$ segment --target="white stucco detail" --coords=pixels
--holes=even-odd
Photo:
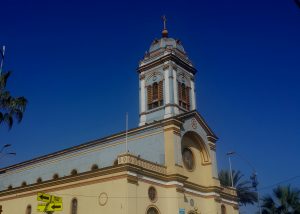
[[[175,70],[173,70],[173,80],[174,94],[174,103],[178,105],[178,89],[177,86],[178,88],[177,83],[177,75]]]
[[[169,73],[169,69],[168,69],[164,71],[165,87],[165,104],[169,104],[170,102],[170,84]]]
[[[151,178],[150,177],[141,175],[134,172],[127,172],[127,174],[138,178],[139,179],[140,179],[152,182],[158,184],[169,186],[176,185],[183,187],[184,186],[183,183],[176,181],[168,181],[168,182],[157,179]],[[216,192],[213,191],[209,192],[204,192],[184,187],[184,190],[187,192],[195,194],[201,196],[213,196],[220,197],[220,194]],[[228,200],[222,198],[221,200],[225,202],[226,202],[238,205],[236,201]]]
[[[173,89],[174,97],[174,103],[175,105],[179,105],[178,98],[178,90],[177,79],[177,75],[176,70],[173,70],[173,87],[174,91]],[[178,115],[179,113],[179,109],[178,107],[174,107],[174,111],[175,115]]]
[[[140,117],[140,121],[139,126],[145,125],[146,121],[146,115],[141,115]]]
[[[146,102],[145,93],[145,79],[142,79],[141,82],[140,87],[141,87],[140,91],[141,90],[140,94],[141,93],[140,97],[141,95],[140,103],[141,101],[141,111],[139,112],[145,112],[146,108],[145,107]]]
[[[193,80],[190,81],[191,87],[191,110],[195,110],[196,109],[196,105],[195,90],[195,85]]]
[[[170,76],[169,78],[170,70],[170,66],[168,69],[164,71],[165,87],[165,105],[171,104],[170,103]],[[165,106],[165,111],[164,118],[168,118],[172,116],[172,111],[171,106],[167,106],[166,108]]]

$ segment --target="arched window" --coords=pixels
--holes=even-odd
[[[78,204],[78,202],[76,198],[73,198],[71,202],[71,214],[77,214]]]
[[[223,205],[221,205],[221,214],[226,214],[226,207]]]
[[[158,209],[154,207],[150,207],[149,209],[148,207],[147,214],[159,214],[159,213]]]
[[[190,88],[183,83],[178,82],[178,92],[179,106],[185,108],[183,109],[189,110],[190,108]]]
[[[149,110],[163,105],[163,81],[159,81],[161,82],[155,82],[151,85],[147,86],[147,96],[148,108]]]
[[[32,209],[31,205],[28,205],[26,209],[26,214],[31,214],[32,210]]]

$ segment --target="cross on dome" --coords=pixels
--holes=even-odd
[[[167,38],[168,36],[168,30],[166,28],[166,22],[167,20],[165,15],[162,16],[163,23],[164,29],[163,27],[162,36],[163,38]]]

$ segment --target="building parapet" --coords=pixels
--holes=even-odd
[[[222,189],[222,193],[226,193],[225,194],[237,196],[236,189],[236,188],[222,186],[221,185]]]
[[[129,164],[136,166],[138,166],[158,173],[165,174],[166,174],[166,167],[146,160],[140,158],[129,153],[125,153],[127,154],[122,154],[118,156],[118,165]]]

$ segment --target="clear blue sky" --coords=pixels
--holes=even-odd
[[[13,95],[25,95],[29,102],[23,122],[8,132],[5,127],[0,128],[1,144],[11,143],[18,156],[1,159],[1,166],[9,165],[115,133],[125,129],[125,112],[129,111],[130,127],[135,128],[138,123],[138,77],[135,69],[154,38],[159,38],[162,27],[161,15],[165,14],[168,19],[167,26],[171,37],[181,39],[185,48],[198,70],[197,77],[197,108],[220,139],[217,144],[219,168],[228,168],[228,162],[224,154],[231,149],[237,151],[254,165],[259,174],[260,186],[263,187],[300,174],[300,124],[300,9],[295,5],[293,0],[262,0],[244,1],[236,0],[220,1],[118,1],[22,1],[1,1],[0,43],[7,46],[5,69],[13,70],[8,86]],[[232,161],[234,169],[241,169],[248,177],[252,169],[241,158],[234,157]],[[289,182],[300,187],[300,178]]]

